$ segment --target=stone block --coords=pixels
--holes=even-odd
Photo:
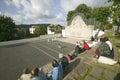
[[[110,71],[105,70],[104,73],[104,77],[108,80],[114,80],[114,78],[116,74]]]
[[[84,79],[87,80],[97,80],[95,78],[88,76]]]
[[[102,75],[101,76],[102,70],[103,69],[96,67],[94,67],[90,73],[90,74],[99,79],[101,79]]]

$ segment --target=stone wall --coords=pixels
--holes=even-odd
[[[90,39],[91,35],[92,37],[93,27],[94,29],[93,25],[86,25],[81,16],[77,15],[79,16],[75,16],[72,21],[69,27],[68,25],[65,29],[65,37],[69,37],[80,38]]]

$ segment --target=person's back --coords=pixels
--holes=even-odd
[[[111,52],[108,44],[104,42],[102,43],[101,44],[98,49],[101,56],[104,56],[109,57],[110,56],[110,52]]]
[[[52,80],[58,80],[58,74],[59,70],[58,67],[54,67],[52,71]]]
[[[68,66],[69,63],[67,58],[64,56],[62,57],[64,58],[59,59],[61,62],[62,63],[62,67],[63,69],[67,66]]]

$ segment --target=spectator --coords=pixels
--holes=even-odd
[[[103,56],[108,57],[110,56],[110,49],[108,45],[105,41],[104,38],[100,38],[101,43],[99,47],[97,48],[95,53],[97,58],[99,58],[99,56]]]
[[[48,76],[48,80],[62,80],[62,76],[63,78],[62,74],[63,75],[62,67],[61,63],[59,63],[55,60],[53,60],[52,64],[53,68],[50,72],[50,76]]]
[[[84,50],[89,50],[90,48],[88,44],[87,44],[84,40],[83,45]]]
[[[106,42],[109,46],[110,50],[110,58],[114,58],[114,50],[112,46],[112,44],[109,40],[108,37],[104,37],[104,38]]]
[[[31,76],[32,75],[28,73],[30,73],[30,70],[27,68],[25,68],[22,75],[21,76],[18,80],[30,80]]]
[[[65,75],[68,69],[69,62],[67,58],[64,56],[62,55],[64,54],[59,53],[59,63],[60,61],[62,66],[63,72]]]
[[[40,67],[40,69],[36,68],[34,68],[31,72],[32,78],[31,76],[31,80],[47,80],[47,79],[44,73]]]

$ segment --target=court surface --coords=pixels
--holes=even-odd
[[[22,73],[23,69],[27,67],[31,69],[34,67],[40,67],[50,62],[54,59],[57,59],[58,58],[58,54],[61,53],[65,55],[69,54],[74,49],[75,45],[68,43],[57,41],[56,40],[52,42],[52,41],[47,42],[49,41],[46,39],[42,40],[36,41],[25,43],[16,44],[12,45],[4,46],[0,47],[0,80],[17,80],[20,76]],[[61,48],[57,47],[60,45]]]

